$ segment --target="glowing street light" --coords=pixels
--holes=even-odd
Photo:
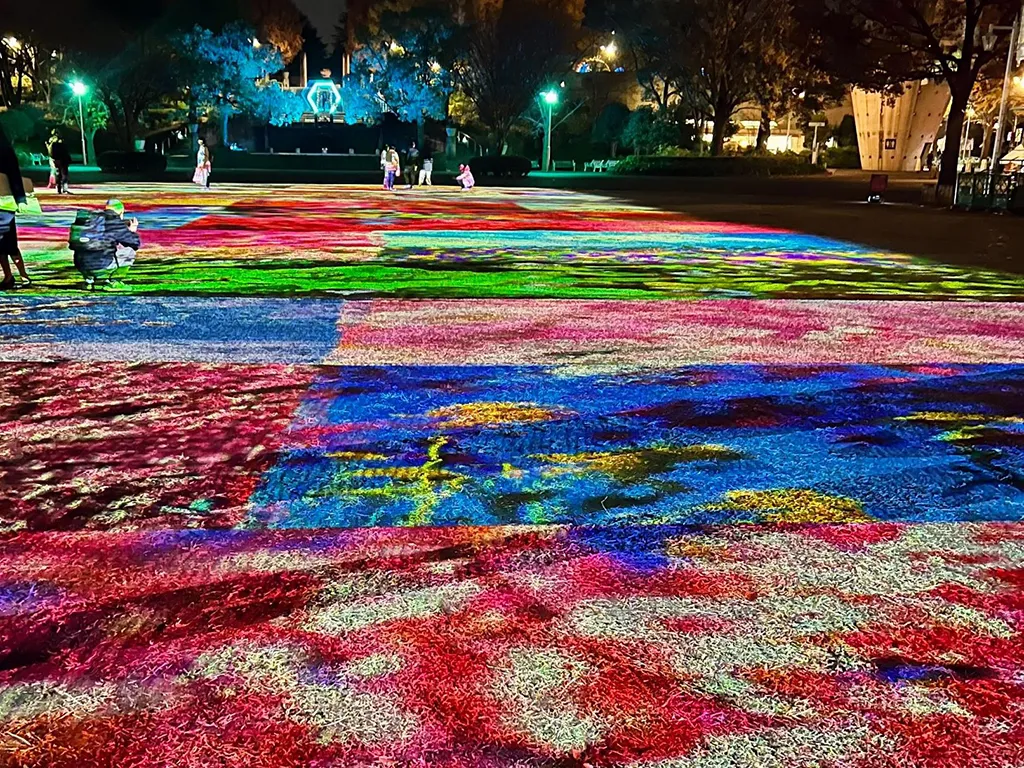
[[[21,42],[14,36],[4,37],[3,40],[4,44],[12,50],[19,50],[21,47]]]
[[[550,171],[551,163],[551,140],[553,111],[559,100],[559,92],[553,88],[541,93],[541,99],[546,106],[544,147],[543,158],[543,168],[544,172]]]
[[[83,82],[76,80],[71,83],[71,90],[78,100],[80,123],[81,143],[82,147],[83,165],[88,165],[85,133],[83,104],[82,99],[88,93],[88,88]]]
[[[989,26],[989,35],[993,37],[996,30],[1010,30],[1010,36],[997,123],[998,128],[995,133],[991,161],[992,172],[999,173],[1004,141],[1007,134],[1006,130],[1013,70],[1017,62],[1017,55],[1020,50],[1019,46],[1024,18],[1024,5],[1015,16],[1012,27],[1008,28],[993,26]]]
[[[605,45],[601,46],[600,50],[606,59],[614,59],[617,55],[618,52],[616,43],[613,41]]]

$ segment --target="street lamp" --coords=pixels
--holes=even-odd
[[[88,93],[88,88],[83,82],[75,80],[71,84],[71,90],[78,100],[80,123],[81,142],[82,146],[83,165],[88,165],[85,133],[83,104],[82,99]]]
[[[542,162],[544,172],[549,172],[551,164],[551,140],[553,111],[559,100],[559,93],[554,89],[549,89],[541,94],[541,98],[546,106],[545,125],[543,164]]]
[[[1013,72],[1016,63],[1015,59],[1019,56],[1018,45],[1020,38],[1022,22],[1024,15],[1024,3],[1016,15],[1010,33],[1010,38],[998,119],[998,129],[995,136],[991,166],[992,173],[999,173],[999,161],[1002,155],[1003,141],[1006,134],[1006,126],[1008,110],[1008,103]],[[995,27],[990,27],[990,36],[994,31]]]

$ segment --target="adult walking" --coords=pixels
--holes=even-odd
[[[56,179],[57,194],[70,194],[69,185],[69,174],[71,159],[70,153],[58,132],[54,129],[46,144],[48,155],[51,161]]]
[[[207,189],[210,189],[210,177],[212,170],[212,153],[204,139],[198,139],[199,148],[197,154],[197,163],[195,172],[193,178],[194,183]]]
[[[387,147],[385,170],[384,189],[388,191],[393,191],[395,182],[400,172],[400,161],[398,151],[392,146]]]
[[[406,153],[406,159],[405,163],[404,174],[408,189],[412,189],[418,178],[421,165],[421,154],[416,142],[412,141],[410,146]]]
[[[433,154],[428,142],[422,153],[422,165],[419,172],[419,185],[432,186]]]
[[[22,278],[27,282],[31,282],[27,274],[18,243],[16,221],[16,214],[20,206],[25,205],[28,200],[16,154],[13,147],[0,127],[0,266],[3,276],[0,286],[0,290],[6,291],[15,288],[15,279],[12,272],[10,262],[14,261]]]

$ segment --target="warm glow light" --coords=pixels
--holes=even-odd
[[[617,47],[614,41],[600,47],[603,55],[607,58],[612,59],[617,55]]]
[[[76,97],[81,97],[85,95],[88,91],[88,87],[83,83],[79,81],[75,81],[71,83],[71,89],[73,93]]]
[[[261,47],[261,43],[258,39],[254,37],[252,41],[252,44],[254,48],[259,48]]]
[[[20,49],[21,45],[20,41],[16,38],[12,36],[3,39],[3,42],[10,48],[14,50]]]

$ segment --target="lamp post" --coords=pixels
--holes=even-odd
[[[559,100],[559,96],[557,90],[550,89],[541,94],[542,101],[546,108],[545,121],[545,133],[543,157],[543,162],[542,164],[544,172],[549,172],[551,164],[551,142],[553,111]]]
[[[1022,21],[1024,14],[1024,5],[1017,14],[1012,28],[1005,72],[996,134],[994,142],[991,169],[993,173],[999,173],[999,163],[1002,153],[1003,141],[1006,134],[1006,125],[1008,104],[1013,72],[1018,54],[1018,45],[1020,37]]]
[[[86,94],[88,90],[87,86],[80,81],[71,82],[71,88],[73,93],[78,99],[82,151],[83,161],[83,165],[88,165],[84,120],[84,112],[82,99]]]

